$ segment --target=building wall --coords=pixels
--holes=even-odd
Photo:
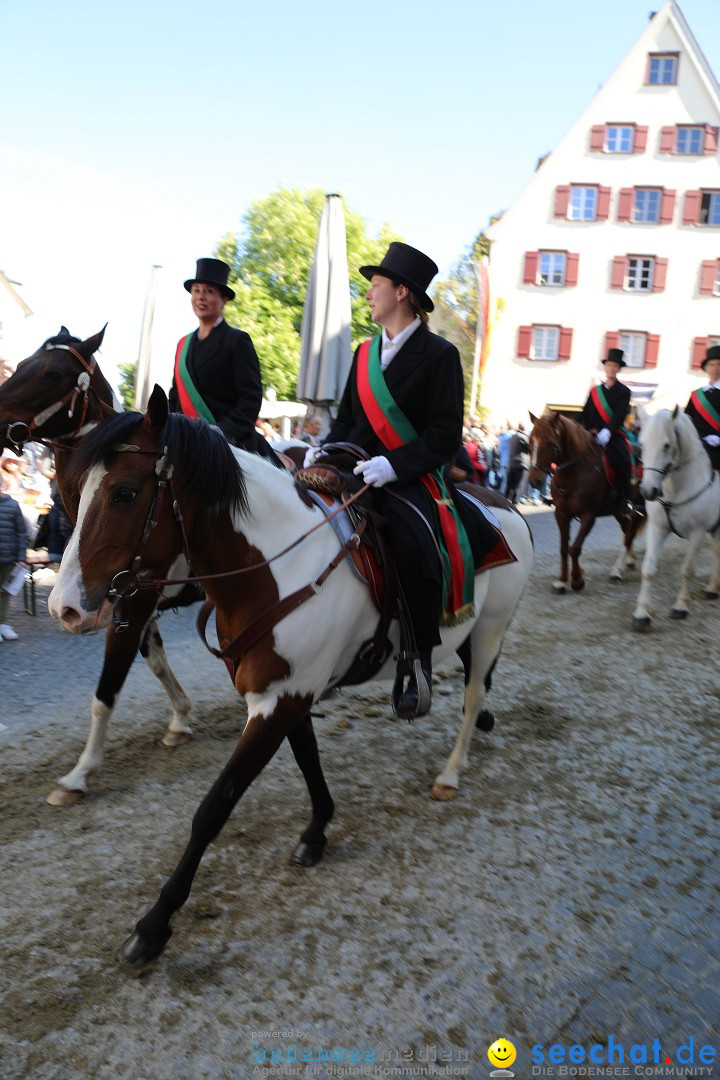
[[[718,86],[681,14],[671,1],[662,8],[555,150],[544,161],[519,197],[487,232],[492,242],[490,262],[491,306],[494,316],[491,350],[482,376],[480,401],[497,421],[527,420],[527,409],[540,413],[547,404],[581,405],[601,373],[607,332],[626,330],[658,335],[656,366],[624,369],[624,378],[654,390],[653,404],[684,402],[703,375],[692,368],[694,340],[720,335],[720,297],[700,293],[702,262],[720,257],[720,227],[683,224],[686,192],[704,188],[720,190],[720,168],[717,150],[696,156],[661,153],[662,128],[680,124],[720,125],[720,96]],[[617,220],[622,188],[657,187],[676,192],[671,222],[663,224],[634,224]],[[587,222],[555,217],[557,187],[575,184],[594,184],[610,189],[608,219]],[[630,254],[667,260],[664,290],[644,293],[611,288],[613,259]],[[525,252],[555,249],[577,254],[577,284],[560,287],[524,284]],[[545,323],[573,330],[568,360],[542,361],[518,357],[519,327]],[[592,127],[608,123],[634,124],[647,129],[644,153],[613,153],[593,149]],[[648,52],[680,52],[677,85],[644,85]],[[711,130],[708,145],[717,147]]]

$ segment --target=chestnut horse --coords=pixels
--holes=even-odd
[[[531,459],[528,484],[539,490],[545,485],[547,474],[551,475],[551,490],[560,537],[560,577],[552,586],[556,593],[566,593],[568,580],[568,555],[571,562],[570,585],[573,590],[582,590],[586,582],[580,560],[583,543],[598,517],[614,516],[622,528],[624,543],[609,576],[611,581],[621,581],[624,568],[635,566],[634,539],[645,520],[641,518],[621,517],[622,501],[619,494],[609,483],[603,461],[602,451],[591,434],[575,421],[549,409],[539,418],[530,413],[533,426],[529,438]],[[570,526],[573,519],[579,520],[579,528],[570,546]]]
[[[123,947],[123,958],[138,967],[159,955],[171,935],[170,919],[186,900],[205,849],[222,828],[238,800],[287,737],[308,786],[313,814],[294,857],[303,866],[320,860],[334,805],[323,776],[309,710],[327,689],[341,684],[364,643],[374,635],[378,617],[367,586],[355,576],[331,527],[318,528],[319,510],[301,497],[292,478],[262,458],[231,447],[216,428],[168,411],[166,394],[156,386],[145,416],[129,413],[107,421],[85,439],[73,463],[74,480],[84,477],[76,525],[50,598],[50,612],[69,632],[82,633],[110,621],[112,607],[107,595],[154,587],[183,549],[215,606],[218,638],[233,658],[228,664],[235,687],[247,703],[248,721],[232,756],[195,814],[188,846],[156,903]],[[446,799],[456,792],[475,721],[484,710],[485,695],[508,622],[528,581],[532,563],[532,541],[525,521],[510,506],[495,511],[516,561],[489,569],[475,576],[475,618],[443,631],[437,658],[459,651],[466,678],[464,717],[456,745],[430,794]],[[390,658],[373,678],[392,678],[395,665]],[[397,647],[397,627],[390,627],[390,640]]]
[[[63,503],[71,519],[75,520],[79,501],[77,486],[68,478],[68,466],[77,445],[98,422],[114,415],[120,408],[94,357],[104,337],[104,329],[83,342],[73,337],[63,328],[59,334],[43,343],[35,353],[18,364],[16,372],[0,387],[0,447],[7,445],[18,449],[23,442],[32,440],[49,441],[55,453],[56,476]],[[148,592],[138,593],[127,605],[128,627],[121,635],[108,630],[101,674],[91,706],[91,725],[86,745],[73,769],[59,780],[46,801],[56,806],[76,803],[86,792],[89,778],[101,770],[105,737],[115,703],[139,648],[151,672],[159,679],[170,700],[173,715],[162,743],[171,748],[190,738],[191,702],[168,664],[155,616],[156,609],[178,604],[178,587],[167,590],[167,598],[158,602],[158,597]]]

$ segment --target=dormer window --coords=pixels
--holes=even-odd
[[[646,74],[646,85],[673,85],[677,83],[679,53],[649,53]]]

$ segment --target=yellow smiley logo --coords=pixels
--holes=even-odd
[[[506,1039],[500,1038],[491,1045],[488,1050],[488,1056],[490,1063],[494,1066],[501,1068],[506,1068],[513,1064],[516,1058],[516,1050],[514,1045]]]

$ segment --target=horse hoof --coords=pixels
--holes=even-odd
[[[174,748],[187,743],[190,739],[190,733],[184,732],[172,731],[168,729],[165,734],[162,740],[162,744],[168,748]]]
[[[315,843],[311,844],[301,841],[293,853],[291,859],[291,864],[304,868],[312,867],[318,864],[322,859],[324,851],[324,843]]]
[[[705,590],[703,594],[704,599],[709,600],[716,600],[720,595],[718,592],[707,590]]]
[[[49,805],[60,807],[61,806],[72,806],[83,800],[85,792],[80,790],[70,790],[58,787],[47,796],[46,801]]]
[[[430,798],[436,801],[449,801],[455,798],[457,792],[457,788],[451,787],[436,781],[430,791]]]
[[[585,587],[585,580],[583,580],[576,582],[571,583],[571,587],[573,591],[577,592],[582,591]]]
[[[634,631],[643,632],[649,630],[651,627],[651,621],[650,617],[633,617],[632,627]]]
[[[636,561],[633,559],[629,559],[626,563],[626,568],[629,569],[635,569],[636,565]]]
[[[689,614],[687,610],[681,609],[672,609],[670,615],[671,619],[679,620],[683,620],[687,618]]]
[[[484,709],[479,712],[475,722],[475,727],[480,730],[487,732],[491,731],[494,727],[495,721],[494,715],[488,710]]]
[[[160,955],[163,951],[172,934],[172,929],[168,928],[166,934],[162,935],[152,944],[149,939],[144,938],[137,929],[133,933],[125,942],[120,951],[119,957],[122,962],[136,969],[142,968]]]
[[[623,579],[621,573],[613,573],[609,575],[609,581],[613,583],[621,583]]]
[[[554,593],[559,595],[567,593],[567,586],[565,582],[554,582],[552,586]]]

